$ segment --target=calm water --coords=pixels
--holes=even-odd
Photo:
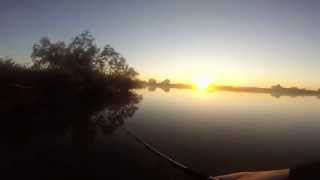
[[[192,90],[176,90],[172,89],[167,93],[159,89],[155,91],[139,90],[138,93],[143,95],[143,99],[138,105],[139,109],[132,119],[126,121],[127,126],[143,138],[157,147],[162,151],[174,157],[178,160],[192,167],[211,173],[223,173],[233,171],[281,168],[291,166],[296,163],[320,159],[320,99],[316,97],[287,97],[283,96],[279,98],[274,97],[269,94],[243,93],[233,92],[215,92],[209,93]]]
[[[93,179],[189,179],[181,171],[174,168],[167,162],[150,152],[120,128],[124,125],[143,139],[157,147],[161,151],[181,162],[198,170],[214,175],[237,171],[271,169],[284,168],[300,162],[311,161],[320,159],[320,99],[316,97],[288,97],[284,96],[277,98],[268,94],[225,92],[218,91],[209,93],[192,90],[185,90],[171,89],[169,93],[158,89],[154,91],[139,90],[135,92],[143,96],[142,101],[138,95],[131,93],[110,99],[102,106],[87,103],[80,100],[69,105],[59,104],[28,105],[18,102],[13,103],[7,102],[0,108],[0,117],[2,121],[0,142],[0,172],[7,172],[9,176],[18,175],[17,180],[28,176],[34,179],[78,179],[82,177]]]

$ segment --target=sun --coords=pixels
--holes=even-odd
[[[212,78],[211,80],[208,76],[199,76],[201,77],[197,77],[193,79],[193,83],[195,84],[196,88],[200,90],[204,90],[207,89],[212,82]]]

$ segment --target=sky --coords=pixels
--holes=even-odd
[[[98,45],[102,47],[106,44],[110,44],[127,59],[128,63],[138,71],[141,79],[155,78],[160,81],[167,78],[174,82],[190,83],[193,78],[201,76],[209,77],[215,84],[271,87],[269,86],[280,83],[285,86],[295,86],[313,89],[320,89],[320,20],[320,1],[314,0],[113,0],[0,0],[0,56],[6,56],[11,57],[22,63],[29,63],[33,44],[42,37],[46,36],[54,41],[59,40],[70,41],[72,37],[86,30],[90,31],[94,36]]]

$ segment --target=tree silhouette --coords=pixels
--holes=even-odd
[[[163,85],[170,85],[170,80],[169,79],[166,79],[160,83]]]
[[[112,47],[108,45],[107,44],[97,58],[95,62],[98,66],[99,71],[101,71],[111,76],[124,76],[133,78],[134,77],[139,74],[133,69],[134,68],[128,66],[124,57],[123,57],[112,48]]]
[[[5,57],[0,57],[0,67],[1,71],[8,70],[12,70],[21,69],[24,67],[20,65],[16,63],[15,63],[13,59]]]
[[[123,57],[110,46],[106,45],[101,51],[94,42],[95,39],[93,37],[87,30],[77,36],[68,44],[62,41],[59,41],[55,43],[52,43],[49,38],[45,37],[43,38],[37,43],[33,45],[33,51],[31,55],[33,63],[33,68],[38,69],[55,69],[73,73],[76,72],[94,72],[92,71],[103,73],[110,76],[122,76],[126,77],[133,78],[138,74],[134,69],[127,64],[125,58]]]
[[[148,84],[151,85],[156,85],[157,83],[158,82],[154,79],[152,78],[148,80]]]

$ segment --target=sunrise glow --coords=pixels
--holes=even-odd
[[[195,85],[196,89],[200,90],[204,90],[208,88],[209,86],[213,81],[212,79],[211,79],[207,76],[200,76],[193,79],[193,84]]]

